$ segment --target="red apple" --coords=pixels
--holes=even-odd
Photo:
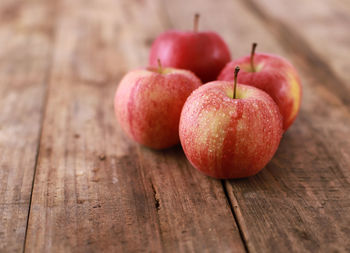
[[[234,79],[233,68],[238,65],[241,67],[241,71],[238,77],[238,82],[256,87],[265,91],[272,97],[277,104],[283,117],[283,128],[285,132],[296,118],[300,107],[301,99],[301,84],[300,79],[296,70],[288,61],[278,56],[270,54],[259,53],[255,53],[256,42],[253,46],[251,55],[233,61],[227,64],[220,74],[217,80],[224,80],[228,81]]]
[[[160,149],[169,147],[179,143],[178,127],[181,111],[184,103],[191,92],[201,85],[200,80],[190,71],[171,68],[150,68],[131,71],[124,76],[119,85],[115,95],[115,112],[120,125],[129,137],[139,143],[155,149]]]
[[[229,50],[225,42],[217,33],[210,31],[205,31],[201,32],[197,31],[198,21],[199,16],[198,13],[195,17],[194,31],[185,31],[171,30],[159,35],[153,43],[150,52],[149,63],[152,67],[157,65],[157,59],[159,58],[164,66],[190,70],[193,72],[204,82],[216,80],[218,75],[227,62],[229,62],[231,58]]]
[[[276,104],[268,94],[261,90],[254,87],[240,84],[236,86],[238,91],[234,92],[234,82],[222,81],[215,81],[205,84],[193,92],[188,98],[184,106],[181,114],[179,130],[181,144],[188,159],[194,167],[207,175],[217,178],[223,179],[248,177],[256,174],[270,161],[278,147],[283,132],[282,127],[282,118]]]

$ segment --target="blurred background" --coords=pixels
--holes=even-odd
[[[350,127],[349,109],[350,101],[350,0],[83,0],[0,0],[0,252],[120,252],[163,251],[174,252],[230,252],[235,249],[240,252],[349,252],[350,200],[349,173]],[[154,152],[136,145],[125,137],[115,119],[113,108],[113,97],[119,81],[127,71],[147,65],[150,46],[159,34],[169,29],[191,30],[193,26],[193,15],[200,12],[199,30],[213,30],[220,34],[228,44],[234,59],[250,53],[252,41],[259,43],[257,51],[277,54],[289,59],[300,73],[303,86],[303,99],[300,113],[294,124],[284,136],[276,156],[266,168],[254,178],[235,181],[220,181],[207,178],[195,171],[187,162],[180,148],[164,152]]]

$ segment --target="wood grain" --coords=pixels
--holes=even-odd
[[[304,86],[304,98],[299,120],[290,132],[286,134],[275,158],[264,174],[255,181],[256,189],[263,197],[254,197],[254,206],[250,196],[244,193],[244,186],[230,183],[231,196],[234,203],[238,203],[245,212],[241,217],[240,221],[243,227],[252,225],[250,216],[264,218],[263,224],[273,226],[276,235],[280,235],[284,240],[283,248],[303,252],[307,251],[330,252],[334,251],[345,252],[350,250],[349,228],[350,222],[350,186],[349,153],[350,143],[349,139],[344,137],[350,135],[348,105],[348,86],[343,75],[339,75],[339,71],[334,71],[335,63],[344,63],[349,60],[346,54],[336,56],[322,53],[319,46],[326,47],[336,46],[338,51],[345,50],[346,46],[341,43],[335,44],[332,37],[323,39],[311,36],[310,24],[314,24],[314,32],[321,29],[316,29],[317,21],[313,15],[309,16],[316,22],[302,21],[300,10],[292,9],[285,5],[282,12],[282,6],[274,4],[274,8],[263,8],[256,2],[250,2],[248,9],[254,9],[258,17],[284,46],[290,48],[291,56],[299,66],[303,74]],[[257,183],[265,180],[279,182],[275,187],[267,188]],[[330,23],[337,23],[339,18],[329,15],[326,20]],[[279,10],[281,21],[273,18],[272,10]],[[255,240],[274,241],[273,236],[266,238],[260,238],[256,236]],[[262,208],[271,210],[269,217],[260,212]],[[273,250],[277,248],[274,242],[264,247]],[[291,12],[299,24],[291,23]],[[270,190],[276,192],[276,197],[272,196],[264,199],[267,195],[271,195]],[[288,201],[281,201],[277,196],[286,196]],[[324,9],[320,2],[314,10]],[[287,37],[291,38],[289,44],[283,43]],[[283,36],[280,30],[282,26],[284,30]],[[272,215],[272,210],[280,210]],[[308,23],[299,29],[300,24]],[[284,224],[284,226],[277,227],[277,224]],[[248,232],[247,237],[254,236]],[[257,203],[261,208],[254,207]],[[271,20],[276,24],[271,26]],[[250,244],[257,250],[256,245]],[[295,32],[300,30],[302,34]],[[276,191],[277,187],[282,190]]]
[[[258,1],[245,1],[237,2],[221,1],[217,3],[207,4],[199,9],[201,2],[192,1],[190,6],[186,1],[174,3],[168,0],[168,12],[173,26],[185,27],[186,17],[197,11],[202,14],[202,21],[200,26],[204,29],[209,28],[217,31],[224,36],[229,43],[235,57],[247,53],[252,41],[260,42],[258,51],[266,51],[280,54],[292,60],[301,73],[304,86],[304,94],[301,112],[296,122],[285,135],[276,155],[270,164],[258,176],[248,179],[227,181],[225,185],[233,207],[235,215],[249,252],[346,252],[350,250],[349,230],[350,220],[350,182],[349,158],[350,142],[348,138],[350,119],[348,111],[348,89],[343,80],[322,57],[307,41],[295,26],[291,29],[258,7]],[[347,56],[343,55],[337,62],[348,62]],[[266,0],[266,5],[271,9],[278,7],[270,4]],[[287,15],[293,16],[296,12],[291,12]],[[186,12],[181,6],[187,5]],[[286,18],[281,16],[282,21]],[[277,9],[276,12],[283,13]]]
[[[168,26],[160,11],[160,4],[153,1],[67,1],[60,3],[60,15],[56,30],[56,44],[54,54],[52,73],[50,77],[48,99],[44,122],[32,200],[26,245],[26,252],[162,252],[244,252],[245,250],[220,181],[207,178],[191,168],[179,147],[159,152],[140,147],[126,139],[115,119],[113,108],[113,96],[118,81],[128,68],[133,68],[146,63],[150,39]]]
[[[350,252],[350,160],[349,65],[349,3],[341,0],[320,1],[254,0],[228,1],[142,0],[79,0],[31,1],[4,0],[0,5],[0,252],[163,252]],[[137,145],[126,138],[115,119],[113,111],[113,97],[118,81],[127,70],[147,64],[148,51],[153,39],[167,28],[191,29],[194,12],[201,12],[200,29],[217,30],[228,42],[234,58],[247,54],[253,41],[259,42],[258,50],[279,54],[291,60],[300,72],[304,87],[302,107],[296,122],[284,136],[276,156],[264,170],[253,178],[221,182],[204,176],[192,168],[186,160],[180,146],[157,152]]]
[[[23,248],[33,179],[45,99],[47,77],[49,72],[51,59],[52,35],[52,23],[48,19],[52,7],[44,1],[0,1],[0,110],[0,236],[0,252],[21,252]]]

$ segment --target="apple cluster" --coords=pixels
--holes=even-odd
[[[231,55],[227,45],[217,33],[210,31],[198,31],[199,14],[195,14],[193,31],[170,30],[159,35],[152,44],[149,60],[149,67],[131,71],[124,76],[117,89],[114,103],[116,116],[124,132],[133,140],[145,146],[155,149],[163,149],[176,145],[180,142],[186,156],[192,165],[205,174],[217,178],[241,178],[255,175],[271,160],[277,149],[283,134],[292,124],[299,111],[301,99],[301,84],[297,71],[287,60],[275,55],[263,53],[255,53],[257,44],[253,43],[250,55],[231,61]]]

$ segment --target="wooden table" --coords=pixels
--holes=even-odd
[[[0,0],[0,252],[285,252],[350,252],[350,3],[346,0],[319,1],[315,0],[239,0],[195,1],[181,0]],[[303,85],[303,98],[301,111],[295,123],[284,136],[277,154],[262,172],[249,179],[222,181],[206,177],[190,166],[180,147],[162,151],[153,151],[135,144],[126,138],[116,121],[113,110],[113,96],[119,80],[130,69],[146,65],[151,42],[161,32],[170,28],[191,29],[194,12],[201,13],[200,29],[214,29],[226,39],[235,58],[249,53],[252,41],[259,42],[258,50],[279,54],[291,60],[301,74]]]

